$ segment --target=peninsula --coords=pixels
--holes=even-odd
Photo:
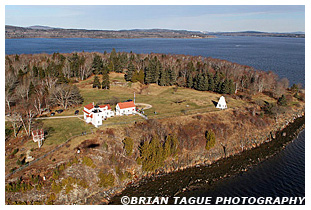
[[[138,185],[145,178],[198,166],[216,166],[221,162],[226,163],[227,158],[234,158],[239,154],[251,151],[268,142],[273,142],[282,137],[291,138],[304,126],[304,90],[296,84],[290,87],[287,78],[279,79],[275,73],[257,70],[251,67],[223,60],[199,56],[156,54],[140,54],[113,51],[101,53],[88,52],[69,53],[6,55],[5,64],[6,139],[5,146],[6,204],[94,204],[109,203],[111,198],[129,187]],[[189,180],[183,184],[175,185],[173,194],[180,192],[189,185]],[[237,166],[233,170],[242,170],[246,163],[240,158],[241,167]],[[220,176],[230,172],[231,168],[224,166]],[[91,112],[101,118],[99,123],[92,121],[94,117]],[[268,144],[265,150],[272,150],[272,144]],[[130,112],[121,112],[128,108],[135,108]],[[287,130],[288,125],[296,125]],[[283,144],[276,144],[282,149]],[[220,101],[222,106],[216,108]],[[127,102],[130,106],[124,106]]]

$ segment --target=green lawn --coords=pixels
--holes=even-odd
[[[79,135],[83,132],[85,132],[90,133],[94,126],[86,123],[83,121],[77,118],[67,118],[63,119],[53,119],[43,120],[43,125],[44,123],[43,129],[49,133],[46,137],[44,144],[49,145],[60,144],[64,142],[69,138],[72,136]]]

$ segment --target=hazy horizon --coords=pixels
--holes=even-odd
[[[186,5],[177,5],[171,6],[167,5],[161,6],[148,5],[130,6],[121,5],[113,6],[108,5],[90,6],[63,5],[59,6],[55,5],[51,6],[41,5],[6,5],[5,10],[5,24],[15,26],[23,27],[36,26],[36,25],[67,29],[106,30],[161,29],[195,31],[224,32],[259,31],[261,32],[280,33],[305,32],[305,6],[281,5],[250,5],[244,6],[236,5],[232,6],[224,5],[219,6],[211,5],[192,6]]]

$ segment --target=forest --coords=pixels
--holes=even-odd
[[[75,83],[86,79],[95,74],[93,88],[110,89],[109,72],[124,73],[125,80],[129,82],[139,82],[145,85],[154,83],[160,86],[173,86],[173,85],[195,89],[201,91],[210,91],[225,94],[234,94],[238,92],[242,92],[246,95],[251,95],[262,92],[266,93],[275,98],[281,97],[287,88],[289,83],[286,78],[279,79],[277,75],[270,71],[268,72],[257,70],[249,66],[242,65],[223,60],[198,56],[163,54],[136,54],[132,52],[117,52],[114,48],[110,53],[106,52],[102,53],[88,52],[41,54],[6,55],[5,62],[5,92],[6,114],[12,123],[15,136],[18,131],[15,129],[22,127],[28,136],[30,133],[34,117],[40,115],[45,111],[55,107],[66,109],[71,106],[75,106],[83,103],[83,99]],[[102,77],[102,82],[101,84],[98,77]]]

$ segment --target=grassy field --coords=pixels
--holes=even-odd
[[[84,132],[90,133],[94,126],[88,124],[81,120],[77,118],[66,118],[64,119],[53,119],[43,120],[44,125],[43,129],[48,132],[48,134],[44,143],[47,145],[59,144],[64,142],[69,138],[72,136],[83,134],[81,133]]]
[[[211,112],[220,111],[214,107],[221,95],[206,91],[198,91],[191,89],[171,86],[169,87],[163,87],[152,84],[147,86],[136,83],[126,83],[124,79],[124,74],[116,73],[111,73],[110,76],[111,85],[110,90],[107,90],[92,88],[93,76],[76,84],[79,88],[84,100],[83,104],[69,109],[60,114],[56,114],[56,116],[74,115],[74,110],[80,110],[79,114],[83,114],[83,106],[92,102],[100,104],[108,103],[112,98],[117,98],[117,101],[125,101],[134,97],[134,91],[136,94],[136,103],[144,103],[152,105],[152,108],[145,110],[145,113],[149,119],[158,118],[164,118]],[[44,144],[49,145],[60,144],[72,136],[80,134],[85,131],[90,133],[90,129],[95,129],[95,127],[85,123],[82,119],[76,118],[68,118],[64,119],[54,119],[42,120],[45,130],[49,133]],[[108,120],[103,121],[103,125],[99,129],[110,127],[120,126],[144,120],[141,116],[136,115],[134,116],[126,116],[109,118]],[[235,108],[244,106],[247,102],[241,100],[237,100],[230,97],[226,97],[228,108]],[[116,106],[111,106],[113,110]]]
[[[92,102],[97,103],[104,103],[115,97],[119,99],[119,101],[123,101],[134,98],[134,91],[136,94],[136,103],[145,103],[150,104],[154,107],[145,111],[148,117],[155,118],[167,116],[176,116],[183,115],[186,113],[207,112],[212,111],[216,111],[213,101],[218,103],[218,99],[222,95],[205,91],[197,91],[192,89],[176,87],[163,87],[153,84],[146,86],[144,90],[140,91],[141,86],[137,83],[124,83],[123,74],[118,74],[114,73],[110,75],[110,80],[113,81],[123,82],[124,86],[115,85],[111,85],[110,90],[105,90],[92,88],[92,84],[93,78],[90,78],[77,86],[79,87],[84,100],[84,105]],[[245,102],[239,100],[229,99],[227,102],[229,107],[237,107],[242,106]],[[157,115],[154,114],[155,111]]]

